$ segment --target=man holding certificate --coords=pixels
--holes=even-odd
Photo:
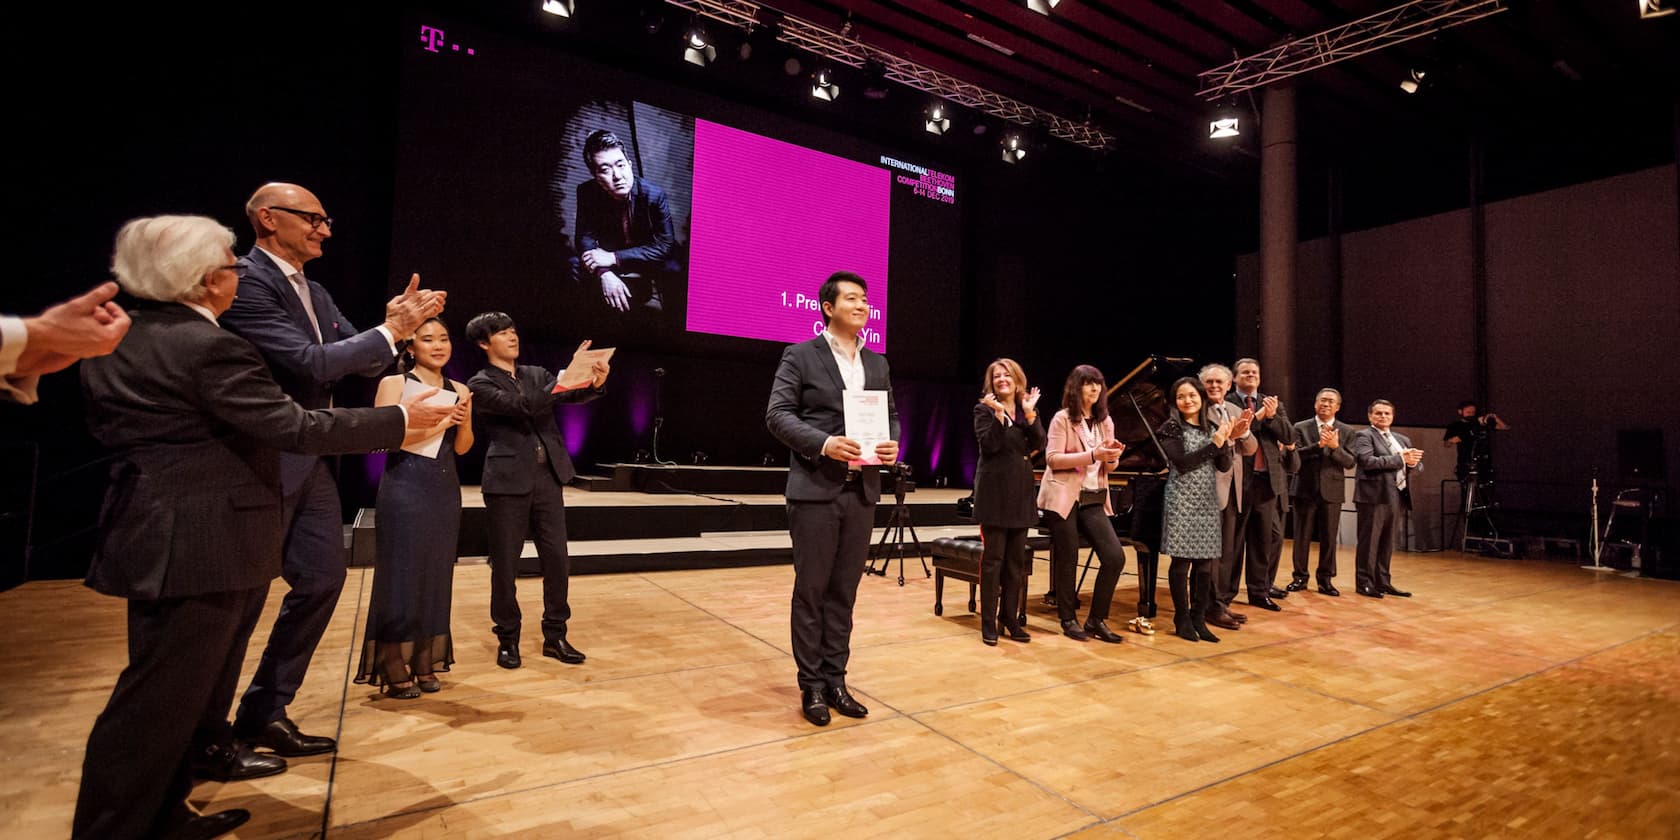
[[[862,718],[868,710],[848,693],[845,682],[854,603],[867,556],[880,489],[879,468],[897,462],[899,423],[892,396],[887,359],[865,348],[860,333],[870,318],[865,280],[852,272],[835,272],[822,286],[818,295],[826,329],[816,338],[784,349],[766,411],[766,428],[792,451],[786,491],[795,573],[791,612],[792,649],[797,666],[803,716],[817,727],[830,723],[829,706],[849,717]]]

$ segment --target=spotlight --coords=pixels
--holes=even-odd
[[[1050,15],[1055,7],[1059,4],[1060,0],[1027,0],[1027,6],[1029,10],[1033,11],[1046,16]]]
[[[700,67],[704,67],[715,61],[718,50],[703,26],[697,22],[690,26],[685,35],[684,61]]]
[[[1027,155],[1027,144],[1020,133],[1011,131],[1004,139],[1001,144],[1002,160],[1007,163],[1014,164],[1024,159]]]
[[[826,66],[818,68],[812,75],[811,97],[823,101],[834,101],[840,96],[840,88],[834,80],[834,71],[830,68]]]
[[[1421,88],[1426,78],[1427,71],[1415,68],[1410,70],[1408,78],[1402,80],[1399,84],[1400,89],[1407,94],[1416,94]]]
[[[944,135],[950,127],[951,123],[943,103],[935,103],[928,108],[925,114],[924,129],[929,133],[937,135]]]
[[[884,66],[873,60],[866,60],[863,66],[864,80],[863,94],[867,99],[880,100],[887,98],[889,91]]]
[[[1638,6],[1641,19],[1647,19],[1660,17],[1672,14],[1676,11],[1676,6],[1673,0],[1639,0]]]
[[[1233,138],[1243,133],[1242,126],[1236,117],[1235,109],[1227,107],[1218,109],[1208,125],[1208,139]]]
[[[543,12],[563,18],[570,18],[575,11],[575,0],[543,0],[540,7]]]

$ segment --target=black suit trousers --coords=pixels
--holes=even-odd
[[[1082,532],[1094,549],[1099,561],[1098,573],[1093,584],[1092,603],[1086,619],[1090,623],[1105,621],[1109,615],[1115,590],[1125,564],[1124,550],[1102,505],[1085,505],[1076,507],[1070,518],[1064,519],[1053,511],[1045,511],[1045,519],[1052,537],[1052,578],[1057,597],[1058,614],[1061,621],[1078,620],[1075,606],[1078,595],[1078,570],[1080,563],[1079,536]]]
[[[489,559],[492,579],[491,612],[495,633],[502,642],[517,646],[520,638],[522,615],[517,597],[516,578],[525,539],[529,533],[535,543],[543,578],[543,614],[541,623],[544,641],[565,638],[571,613],[569,605],[569,559],[563,488],[547,465],[539,464],[530,494],[484,494],[489,534]]]
[[[1391,586],[1390,568],[1395,542],[1403,523],[1404,507],[1400,500],[1381,503],[1357,503],[1357,585],[1361,588],[1382,588]]]
[[[1263,473],[1255,473],[1249,477],[1244,489],[1245,509],[1239,514],[1235,538],[1240,544],[1241,558],[1246,574],[1248,597],[1252,599],[1267,597],[1274,584],[1276,569],[1275,561],[1280,555],[1276,543],[1279,538],[1281,517],[1280,500],[1273,492],[1268,477]]]
[[[129,662],[118,678],[108,703],[96,720],[87,742],[72,831],[73,838],[137,838],[161,836],[183,808],[192,786],[190,755],[194,748],[224,743],[230,737],[225,716],[235,693],[248,642],[265,602],[268,585],[251,589],[156,601],[129,601],[127,615]]]
[[[1020,622],[1026,575],[1027,553],[1026,544],[1027,528],[1008,528],[982,524],[983,550],[981,565],[981,619],[984,626],[996,629],[995,621],[1001,619],[1006,626],[1014,626]]]
[[[343,553],[343,525],[337,483],[323,460],[318,459],[297,492],[283,499],[283,516],[288,524],[281,575],[290,588],[284,598],[256,672],[241,701],[235,720],[236,733],[249,736],[283,715],[300,688],[315,651],[331,619],[347,577]]]
[[[1308,580],[1309,553],[1315,536],[1319,540],[1320,548],[1316,578],[1320,584],[1329,583],[1337,574],[1337,549],[1341,511],[1340,503],[1314,498],[1296,497],[1293,513],[1294,541],[1292,555],[1292,580],[1304,582]]]
[[[866,500],[860,487],[855,482],[847,484],[834,499],[826,501],[788,501],[788,509],[795,576],[791,602],[791,638],[799,688],[806,690],[844,687],[856,596],[868,555],[876,505]]]
[[[1221,556],[1216,559],[1212,569],[1214,584],[1214,599],[1227,608],[1234,600],[1239,590],[1242,573],[1243,546],[1239,536],[1238,526],[1241,516],[1233,493],[1232,497],[1221,511]]]

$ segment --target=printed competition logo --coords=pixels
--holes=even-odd
[[[431,53],[439,53],[444,51],[440,48],[446,45],[446,34],[443,29],[427,25],[420,25],[420,41],[424,50]],[[460,43],[447,42],[448,51],[456,53],[464,52],[467,56],[476,56],[476,50],[470,47],[463,48]]]

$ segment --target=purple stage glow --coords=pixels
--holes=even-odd
[[[579,458],[588,436],[591,414],[588,408],[580,406],[568,406],[560,409],[559,423],[567,450],[574,459]]]
[[[823,325],[817,294],[822,281],[836,271],[854,271],[868,282],[872,316],[863,334],[868,348],[885,353],[891,173],[887,170],[698,119],[695,124],[692,230],[687,330],[795,344],[821,333]]]

